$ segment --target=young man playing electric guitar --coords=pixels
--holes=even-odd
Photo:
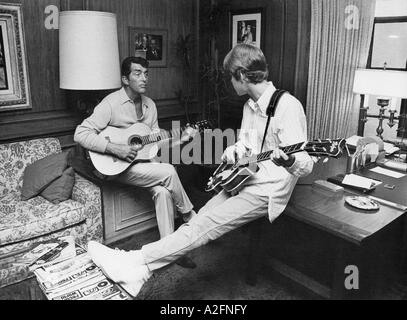
[[[306,119],[301,103],[294,97],[287,93],[283,94],[276,107],[274,116],[270,117],[269,126],[266,130],[268,119],[267,109],[276,89],[272,83],[267,81],[268,69],[265,57],[260,49],[251,45],[239,44],[232,49],[224,60],[224,69],[230,73],[232,85],[239,96],[248,94],[250,98],[243,107],[243,117],[240,135],[237,143],[227,148],[223,155],[224,161],[234,162],[247,154],[259,154],[262,150],[274,150],[271,160],[260,163],[260,170],[237,192],[232,195],[223,191],[211,199],[192,219],[166,238],[143,246],[141,250],[127,252],[114,250],[92,241],[88,245],[88,250],[95,264],[99,266],[109,278],[120,284],[135,297],[154,271],[174,261],[181,256],[194,249],[216,239],[224,234],[260,217],[268,215],[271,222],[284,211],[298,178],[309,174],[313,167],[313,160],[305,151],[288,156],[278,147],[290,145],[306,141]]]
[[[94,110],[93,114],[82,122],[77,128],[73,139],[86,149],[102,154],[108,154],[130,163],[135,159],[139,150],[137,146],[113,143],[98,134],[108,126],[119,128],[127,128],[137,123],[141,123],[150,128],[153,133],[159,132],[156,104],[145,95],[148,79],[148,61],[138,57],[128,57],[123,61],[121,69],[123,87],[119,90],[108,95]],[[158,227],[161,239],[174,232],[175,207],[182,216],[185,223],[196,214],[190,201],[173,166],[169,164],[145,161],[131,166],[124,172],[115,176],[114,180],[124,184],[147,188],[151,192],[155,205]],[[187,257],[181,257],[175,262],[183,267],[195,268],[194,262]],[[187,141],[194,133],[192,129],[185,132],[182,141]]]

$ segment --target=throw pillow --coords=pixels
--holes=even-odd
[[[21,200],[27,200],[36,196],[40,194],[51,182],[60,177],[61,177],[64,171],[67,167],[67,153],[59,153],[50,155],[31,164],[27,166],[24,172],[23,180],[23,184],[21,192]]]
[[[75,172],[73,168],[69,167],[63,172],[62,176],[58,178],[46,187],[40,194],[43,197],[54,204],[58,204],[71,198],[73,188],[75,181]]]

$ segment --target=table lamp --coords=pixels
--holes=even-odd
[[[85,96],[91,90],[94,97],[98,91],[116,89],[121,87],[120,64],[118,43],[116,15],[112,13],[95,11],[62,11],[60,14],[59,25],[59,54],[60,76],[60,89],[75,90],[81,91]],[[95,104],[90,104],[83,101],[79,101],[79,108],[83,110],[83,104],[85,104],[85,112],[88,116],[93,110]]]
[[[359,121],[363,124],[359,126],[358,135],[363,136],[364,125],[367,121],[367,117],[378,118],[379,120],[379,124],[376,130],[378,136],[383,139],[382,135],[384,131],[383,126],[383,119],[389,119],[388,126],[392,128],[395,124],[396,102],[396,98],[407,98],[407,72],[403,71],[397,71],[382,69],[358,69],[355,74],[353,92],[361,95],[361,101]],[[378,96],[377,103],[380,107],[380,110],[378,115],[367,114],[368,106],[368,95],[373,95]],[[390,105],[389,111],[390,115],[386,116],[385,114],[386,108]],[[403,115],[398,118],[399,120],[405,120],[405,115]],[[401,131],[405,130],[403,125]]]

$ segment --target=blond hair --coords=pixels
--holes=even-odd
[[[228,71],[236,80],[240,80],[242,75],[245,75],[250,82],[254,83],[258,83],[262,82],[267,79],[269,74],[268,67],[265,56],[261,50],[257,47],[252,45],[246,44],[238,44],[227,54],[224,60],[223,65],[224,70]]]

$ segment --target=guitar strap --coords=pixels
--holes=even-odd
[[[274,117],[275,111],[278,105],[279,101],[283,94],[287,92],[286,90],[277,89],[274,93],[270,100],[270,102],[267,108],[266,113],[268,117],[266,125],[262,144],[260,154],[263,150],[263,149],[269,126],[271,118],[272,117]]]

